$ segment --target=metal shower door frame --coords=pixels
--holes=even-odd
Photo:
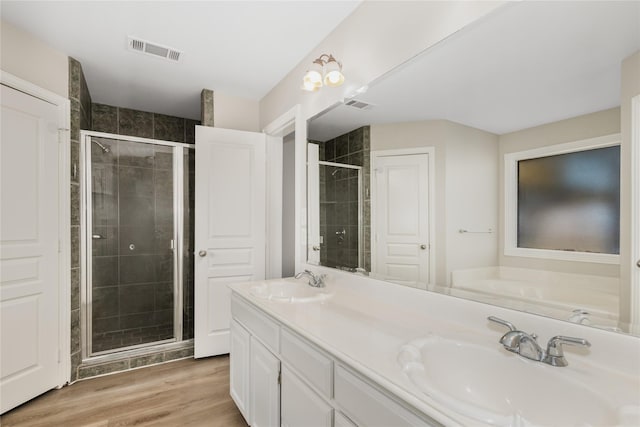
[[[81,195],[80,240],[81,245],[80,262],[81,270],[80,291],[81,356],[83,361],[90,359],[102,358],[106,360],[117,357],[128,351],[135,352],[140,349],[161,344],[183,341],[183,321],[184,303],[183,299],[184,261],[184,155],[186,150],[195,149],[193,145],[189,144],[107,133],[82,130],[80,136],[80,191]],[[117,349],[94,353],[92,349],[92,265],[93,231],[92,216],[93,210],[92,197],[91,142],[93,137],[98,137],[130,142],[172,147],[173,173],[173,240],[174,324],[174,337],[170,339],[123,347]]]

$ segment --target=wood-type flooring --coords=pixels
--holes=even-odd
[[[247,427],[246,423],[229,395],[229,356],[219,356],[203,359],[186,359],[126,372],[81,381],[58,390],[52,390],[0,416],[0,425],[4,427],[105,427],[128,426],[174,426]]]

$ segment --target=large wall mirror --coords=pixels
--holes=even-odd
[[[620,282],[620,234],[629,233],[628,222],[620,222],[620,182],[631,178],[620,175],[620,98],[622,61],[640,50],[640,2],[518,2],[507,5],[457,33],[308,122],[308,262],[370,276],[398,284],[481,301],[618,332],[629,332],[629,326],[620,315],[620,289],[630,284]]]

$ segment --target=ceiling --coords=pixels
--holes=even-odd
[[[439,119],[445,119],[497,134],[506,133],[614,107],[620,105],[620,61],[640,49],[640,1],[627,2],[519,2],[508,4],[428,50],[370,86],[367,92],[354,98],[374,105],[368,110],[359,110],[341,104],[314,120],[309,127],[309,138],[324,141],[365,125]]]
[[[0,7],[2,19],[10,22],[81,62],[93,101],[113,105],[196,119],[200,119],[200,92],[205,87],[229,95],[258,100],[264,96],[338,25],[347,16],[359,5],[360,0],[332,1],[11,1],[3,0]],[[170,47],[182,52],[181,61],[175,63],[129,51],[126,38],[131,35],[161,45]]]

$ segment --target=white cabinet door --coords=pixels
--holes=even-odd
[[[3,85],[1,90],[2,108],[0,155],[1,161],[0,196],[1,210],[0,243],[1,298],[0,311],[1,334],[0,351],[0,412],[4,412],[58,385],[59,379],[59,274],[58,259],[59,231],[58,110],[56,106]]]
[[[356,425],[348,419],[345,415],[338,411],[336,411],[335,416],[334,427],[356,427]]]
[[[195,350],[195,357],[205,357],[229,352],[229,332],[231,317],[229,283],[265,279],[265,241],[266,223],[265,183],[266,179],[265,164],[266,134],[196,126],[196,146],[195,257]]]
[[[333,409],[321,398],[288,369],[284,366],[282,369],[282,381],[281,390],[282,406],[281,423],[282,427],[296,427],[300,426],[311,427],[332,427],[332,415]]]
[[[280,371],[280,362],[278,358],[272,354],[269,350],[253,337],[251,337],[250,354],[251,352],[250,373],[250,425],[254,427],[276,427],[280,425],[280,387],[279,383]]]
[[[393,156],[375,157],[374,170],[375,201],[373,206],[375,218],[372,247],[372,272],[379,278],[410,286],[425,288],[429,280],[429,235],[428,154],[415,154]]]
[[[250,333],[245,329],[236,321],[232,319],[231,328],[230,369],[230,394],[246,421],[251,420],[249,411],[250,391]]]

